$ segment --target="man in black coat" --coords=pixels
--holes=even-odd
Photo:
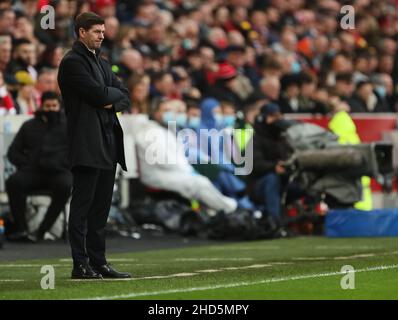
[[[16,226],[16,232],[8,236],[9,240],[30,241],[35,241],[43,239],[45,232],[51,228],[69,198],[72,186],[72,175],[69,170],[69,165],[67,159],[67,131],[65,118],[61,112],[59,98],[55,92],[44,92],[42,96],[42,106],[35,114],[34,118],[25,122],[19,130],[8,151],[8,159],[17,167],[17,171],[6,180],[6,188],[12,215]],[[26,199],[29,193],[40,190],[51,191],[51,201],[44,218],[35,234],[29,233],[25,215],[26,211]]]
[[[253,170],[250,178],[253,182],[254,188],[254,199],[264,203],[268,213],[274,220],[276,224],[281,225],[281,186],[286,175],[286,170],[283,163],[292,155],[293,150],[288,143],[282,134],[287,121],[283,119],[279,106],[273,103],[269,103],[262,107],[260,114],[256,119],[254,127],[253,150]]]
[[[104,35],[104,20],[96,14],[89,12],[85,12],[76,17],[75,24],[75,32],[78,38],[74,44],[72,50],[67,53],[60,64],[58,78],[67,117],[69,144],[69,153],[74,181],[73,186],[69,222],[69,231],[73,262],[72,278],[83,279],[114,278],[130,278],[131,274],[118,272],[105,259],[105,229],[111,203],[117,162],[126,170],[123,142],[123,131],[115,113],[130,108],[129,92],[116,77],[111,70],[109,63],[100,56],[100,48]]]

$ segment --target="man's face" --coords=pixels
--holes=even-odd
[[[46,112],[50,111],[54,111],[56,112],[60,111],[60,104],[58,100],[56,99],[48,99],[44,101],[42,105],[42,110]]]
[[[57,81],[56,74],[54,73],[42,73],[38,78],[36,86],[37,90],[41,92],[50,91],[55,91],[57,86]]]
[[[283,117],[281,113],[279,112],[275,112],[277,113],[268,114],[270,115],[266,116],[265,120],[266,124],[270,125],[271,124],[282,119],[283,119]]]
[[[10,61],[11,57],[12,46],[11,43],[6,42],[0,45],[0,62],[6,64]]]
[[[35,64],[35,53],[33,44],[23,44],[19,46],[17,52],[17,57],[21,59],[26,63],[29,65],[31,65]]]
[[[105,28],[106,27],[102,24],[103,25],[94,25],[88,30],[86,30],[82,28],[80,28],[79,32],[81,41],[84,42],[89,49],[93,50],[99,49],[104,38]]]
[[[199,108],[189,108],[187,112],[188,119],[189,118],[196,118],[194,117],[200,118],[201,116],[201,109]]]
[[[154,115],[154,119],[159,123],[163,123],[163,115],[168,112],[172,112],[173,110],[172,106],[166,101],[164,102],[162,102],[158,109],[155,113]]]
[[[14,24],[15,20],[15,14],[13,11],[9,10],[10,11],[5,12],[1,20],[0,21],[0,26],[2,31],[8,33],[12,33],[13,31]]]

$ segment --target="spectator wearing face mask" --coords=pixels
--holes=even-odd
[[[202,101],[201,106],[200,146],[202,154],[208,155],[209,163],[213,168],[217,168],[218,173],[211,177],[212,182],[222,194],[237,200],[240,208],[252,210],[254,206],[249,199],[245,196],[246,184],[234,175],[235,169],[233,153],[236,152],[233,140],[233,129],[236,117],[227,119],[228,127],[225,121],[230,115],[234,115],[234,106],[229,102],[225,102],[220,103],[217,99],[207,98]],[[205,174],[205,171],[201,171]]]
[[[12,215],[16,225],[16,232],[10,235],[10,240],[35,241],[43,239],[45,232],[51,228],[69,198],[72,185],[72,176],[70,172],[67,154],[67,133],[66,122],[60,108],[59,98],[55,92],[44,92],[42,98],[42,107],[34,113],[34,118],[24,123],[18,132],[9,149],[7,155],[11,163],[17,167],[17,171],[6,180],[6,189],[8,196]],[[47,210],[45,217],[34,234],[30,233],[25,216],[26,212],[26,201],[28,192],[37,190],[50,190],[52,202]]]
[[[350,106],[351,112],[356,113],[366,113],[370,112],[374,113],[381,112],[389,112],[389,109],[387,105],[383,103],[383,102],[374,91],[373,84],[369,81],[362,81],[358,83],[355,91],[352,98],[349,102]]]
[[[209,179],[197,173],[189,163],[184,152],[183,146],[172,131],[169,122],[176,120],[176,115],[172,103],[168,100],[160,100],[152,112],[151,117],[152,120],[144,120],[132,128],[132,132],[136,143],[137,153],[140,171],[140,180],[145,186],[162,190],[175,192],[189,200],[195,199],[209,209],[217,211],[223,211],[227,213],[233,212],[237,207],[237,203],[234,199],[224,196],[214,187]]]
[[[221,105],[223,120],[223,124],[224,128],[227,128],[232,129],[235,127],[236,119],[236,109],[234,105],[228,101],[221,101]]]
[[[195,130],[199,130],[200,124],[201,114],[201,110],[198,104],[192,101],[191,101],[187,103],[187,123],[186,127]]]
[[[253,182],[253,198],[264,204],[267,212],[279,226],[282,223],[281,198],[282,185],[286,179],[287,173],[283,163],[289,158],[293,151],[282,134],[283,130],[283,117],[281,112],[279,106],[273,103],[269,103],[263,106],[254,126],[253,165],[253,171],[250,178]]]

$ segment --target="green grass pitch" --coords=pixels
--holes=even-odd
[[[238,242],[180,249],[170,249],[113,255],[109,253],[108,260],[119,269],[133,273],[133,280],[70,281],[71,259],[31,260],[0,263],[0,299],[196,299],[398,299],[398,238],[374,238],[332,239],[317,237],[303,237],[268,241]],[[41,278],[46,275],[40,272],[43,265],[53,265],[55,272],[55,288],[46,290],[41,288]],[[341,280],[348,275],[340,270],[345,264],[354,267],[354,289],[342,289]]]

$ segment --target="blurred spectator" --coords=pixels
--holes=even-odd
[[[300,92],[299,81],[299,77],[295,74],[287,74],[282,77],[281,82],[281,92],[280,97],[278,103],[281,109],[281,113],[293,113],[300,112],[299,105],[299,99],[298,99]]]
[[[97,12],[96,13],[105,19],[110,17],[114,17],[116,13],[116,0],[96,0],[95,3],[95,7],[97,8]]]
[[[15,19],[15,12],[10,8],[3,8],[5,9],[0,9],[0,34],[10,34],[14,31]]]
[[[54,45],[48,45],[44,51],[41,55],[37,68],[39,70],[43,68],[58,68],[62,59],[64,52],[62,46],[57,44],[52,44]]]
[[[277,102],[279,98],[280,94],[281,85],[280,84],[280,80],[275,76],[269,76],[262,79],[261,78],[260,84],[259,91],[264,97],[266,99],[273,102]]]
[[[120,58],[120,62],[118,74],[125,82],[131,75],[136,74],[142,75],[144,72],[143,60],[141,55],[140,52],[134,49],[126,49],[121,53]]]
[[[151,97],[161,97],[174,98],[175,86],[174,80],[171,73],[169,72],[161,71],[154,74],[153,73],[152,79]]]
[[[130,92],[131,102],[131,110],[128,111],[128,113],[135,114],[141,113],[145,114],[149,114],[150,110],[149,111],[150,105],[149,97],[150,81],[150,76],[146,75],[135,74],[129,78],[127,85]]]
[[[16,233],[9,236],[9,240],[35,241],[43,239],[45,232],[51,228],[69,198],[72,185],[72,178],[67,160],[67,133],[66,122],[61,112],[58,95],[54,92],[45,92],[42,97],[43,102],[41,108],[35,112],[35,117],[22,125],[10,147],[7,155],[10,161],[17,167],[17,171],[6,180],[6,188],[12,213],[16,226]],[[44,219],[33,235],[28,233],[28,227],[26,219],[26,202],[29,192],[40,190],[50,192],[52,201],[48,208]]]
[[[384,101],[374,92],[374,87],[371,81],[362,81],[357,84],[356,89],[351,100],[349,101],[351,112],[356,113],[361,112],[365,113],[370,112],[388,112],[390,111],[388,107]]]
[[[43,93],[47,91],[52,91],[56,92],[60,95],[60,91],[58,86],[57,77],[57,70],[48,68],[42,68],[38,76],[37,81],[35,85],[35,92],[34,92],[38,105],[42,104],[41,103],[40,99]]]
[[[390,74],[386,73],[381,73],[379,76],[380,81],[379,90],[379,95],[384,96],[385,96],[387,104],[391,112],[397,112],[398,110],[397,101],[397,97],[395,93],[394,92],[393,80]]]
[[[343,100],[347,102],[351,97],[355,89],[355,87],[352,78],[352,74],[350,73],[340,73],[336,75],[335,80],[335,91],[338,96]]]
[[[315,102],[313,98],[316,88],[316,82],[315,78],[308,73],[304,73],[299,74],[299,85],[300,93],[298,97],[298,106],[299,112],[303,112],[312,113],[316,111],[315,107]]]
[[[38,105],[34,95],[34,86],[35,82],[30,75],[30,74],[25,71],[19,71],[14,75],[18,83],[18,88],[17,95],[15,101],[16,105],[15,106],[18,114],[34,114],[38,107]]]
[[[11,59],[12,44],[10,35],[4,34],[5,35],[0,35],[0,69],[4,74],[6,71],[6,69]]]
[[[114,16],[110,16],[106,18],[105,19],[105,37],[102,43],[102,54],[106,56],[111,63],[115,63],[117,59],[116,53],[117,49],[116,48],[117,46],[115,42],[116,39],[119,31],[120,25],[118,19]]]
[[[140,166],[140,178],[143,184],[148,187],[175,192],[189,200],[195,199],[208,208],[217,211],[232,212],[237,208],[237,204],[235,200],[224,196],[213,186],[209,179],[195,172],[191,165],[188,162],[183,151],[183,147],[179,143],[174,133],[167,129],[168,122],[175,120],[175,113],[172,106],[168,100],[162,100],[155,108],[151,116],[154,121],[150,120],[133,127],[133,132],[137,147],[137,153]],[[151,145],[156,154],[156,158],[148,162],[148,151],[148,134],[156,139],[152,141]],[[160,159],[175,159],[175,161],[161,162]]]
[[[337,0],[314,3],[307,0],[293,1],[233,1],[140,1],[136,2],[108,0],[76,1],[59,0],[47,1],[20,0],[1,2],[0,13],[0,70],[5,72],[5,66],[9,64],[5,78],[20,70],[29,71],[35,80],[35,73],[16,61],[15,55],[9,62],[6,54],[10,46],[1,40],[3,36],[11,35],[15,41],[14,53],[18,52],[18,40],[27,39],[35,48],[35,55],[39,56],[38,64],[32,61],[28,64],[38,71],[44,67],[57,68],[63,49],[68,50],[73,42],[73,18],[80,13],[91,9],[105,18],[105,37],[102,53],[112,65],[114,72],[126,81],[132,73],[144,73],[152,77],[153,73],[162,71],[168,73],[176,66],[184,68],[188,77],[178,84],[179,75],[185,72],[181,70],[173,74],[176,85],[174,96],[181,95],[180,83],[186,89],[190,82],[201,91],[202,96],[212,96],[214,87],[217,81],[216,91],[223,92],[241,109],[245,100],[260,87],[260,79],[275,76],[279,78],[290,73],[310,72],[317,80],[315,87],[335,87],[336,74],[353,73],[354,86],[358,81],[368,80],[377,73],[385,73],[394,76],[394,88],[397,82],[396,43],[397,32],[394,24],[397,14],[385,8],[395,8],[394,0],[381,0],[357,1],[353,4],[356,11],[356,30],[344,30],[340,28],[340,9],[346,2]],[[42,29],[39,22],[43,16],[39,10],[45,3],[55,7],[55,29]],[[220,84],[219,72],[226,63],[235,68],[237,75],[232,85]],[[4,46],[4,62],[1,53]],[[137,51],[124,51],[130,48]]]
[[[282,183],[286,184],[286,181],[282,182],[282,178],[287,174],[286,170],[283,165],[285,160],[287,160],[293,151],[282,134],[284,129],[282,121],[282,115],[279,108],[276,104],[270,103],[262,107],[259,117],[256,118],[254,138],[253,155],[253,171],[251,176],[254,186],[253,193],[253,197],[259,201],[265,202],[266,211],[274,220],[276,224],[281,224],[282,215],[281,208],[281,193]]]
[[[201,112],[200,105],[199,107],[198,103],[193,103],[192,100],[191,101],[187,103],[187,128],[193,129],[194,131],[198,130],[200,126]]]
[[[236,121],[236,110],[235,106],[231,103],[227,101],[221,101],[221,107],[223,119],[223,127],[226,128],[234,128]]]
[[[37,72],[34,66],[37,62],[36,57],[36,52],[33,44],[29,40],[25,39],[17,39],[13,45],[13,50],[12,59],[9,64],[7,68],[7,73],[14,74],[19,71],[25,71],[29,73],[33,80],[37,80]]]
[[[15,39],[26,39],[28,40],[37,47],[38,47],[40,43],[34,34],[34,26],[30,19],[25,15],[21,14],[22,15],[17,16],[15,23],[15,29],[13,30],[13,34]]]
[[[242,88],[241,84],[239,83],[237,78],[238,74],[235,67],[227,63],[222,63],[218,65],[218,70],[215,76],[216,81],[214,86],[210,88],[206,94],[209,97],[213,97],[220,100],[228,101],[235,105],[239,109],[243,107],[243,102],[238,93]]]
[[[12,97],[13,96],[9,93],[4,81],[3,73],[0,70],[0,116],[7,114],[14,114],[17,112],[16,111]]]
[[[227,63],[234,67],[237,71],[237,76],[236,80],[238,83],[239,90],[237,90],[237,94],[238,94],[241,100],[245,100],[253,91],[252,85],[248,77],[246,76],[244,68],[246,64],[246,60],[245,47],[237,45],[232,45],[226,48],[226,55],[225,59]]]

